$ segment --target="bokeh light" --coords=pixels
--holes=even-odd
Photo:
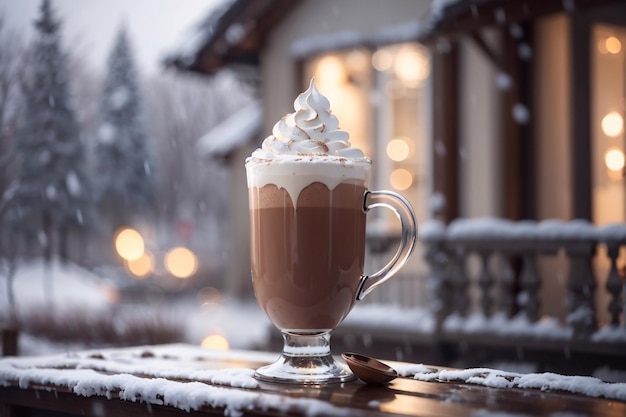
[[[144,253],[145,245],[144,240],[139,232],[131,228],[122,228],[116,233],[114,241],[115,249],[118,255],[122,258],[128,261],[139,259]]]
[[[396,75],[406,87],[412,88],[416,87],[429,76],[430,70],[427,58],[421,50],[414,46],[406,45],[399,49],[395,61],[394,70]]]
[[[407,189],[412,185],[413,181],[413,177],[412,173],[408,170],[403,168],[400,168],[395,170],[391,173],[390,180],[391,185],[396,189],[400,191],[403,191]]]
[[[623,130],[623,119],[620,113],[614,111],[609,113],[604,116],[601,122],[601,126],[603,131],[607,136],[614,137],[618,136]]]
[[[198,267],[198,260],[196,255],[189,249],[182,247],[176,247],[167,252],[164,259],[164,264],[167,271],[174,276],[181,279],[185,279],[194,275]]]
[[[621,149],[615,147],[609,149],[605,154],[605,163],[608,169],[612,171],[623,171],[626,161],[624,153]]]
[[[613,54],[618,54],[621,50],[621,43],[619,39],[614,36],[610,36],[605,40],[604,45],[607,52]]]
[[[221,350],[229,350],[229,345],[228,340],[224,336],[217,334],[212,334],[203,339],[200,345],[204,348],[214,349]]]
[[[408,142],[406,138],[393,138],[388,144],[386,148],[387,155],[394,161],[403,161],[407,159],[410,153],[410,147]]]
[[[372,66],[378,71],[382,72],[386,71],[390,69],[393,63],[393,56],[389,50],[385,49],[378,49],[372,56]]]
[[[326,55],[319,60],[317,64],[316,77],[316,85],[318,85],[320,89],[329,89],[341,84],[345,81],[346,77],[343,61],[339,57],[332,55]]]
[[[139,258],[127,261],[126,266],[133,276],[139,279],[143,279],[148,277],[153,273],[155,264],[155,259],[153,255],[149,251],[145,250],[143,254]]]

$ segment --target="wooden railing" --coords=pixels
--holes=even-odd
[[[539,294],[539,290],[547,278],[540,275],[537,265],[541,258],[565,254],[569,264],[566,283],[567,309],[565,326],[570,329],[573,339],[589,339],[599,330],[598,311],[594,302],[596,291],[606,291],[610,299],[608,303],[608,325],[615,329],[625,325],[625,301],[626,287],[618,267],[619,250],[626,247],[626,225],[618,224],[602,227],[596,227],[585,221],[571,221],[515,222],[497,219],[459,219],[446,226],[433,220],[423,226],[420,237],[426,246],[425,257],[430,267],[430,282],[433,289],[431,307],[436,319],[438,330],[445,331],[451,317],[467,317],[471,311],[479,311],[486,319],[499,314],[509,318],[523,318],[530,323],[536,323],[543,318]],[[594,258],[601,246],[605,246],[610,265],[605,284],[602,288],[598,286],[593,267]],[[480,267],[471,272],[467,260],[471,256],[480,258]],[[501,261],[498,268],[490,267],[490,261],[497,256]],[[472,272],[479,277],[473,280],[469,278]],[[473,292],[478,296],[476,301],[469,295]]]

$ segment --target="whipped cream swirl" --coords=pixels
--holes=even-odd
[[[294,102],[295,112],[284,116],[273,127],[272,134],[265,139],[261,148],[254,151],[251,157],[261,159],[274,159],[279,155],[302,156],[328,156],[353,159],[363,159],[365,154],[359,149],[351,146],[348,132],[339,129],[339,123],[337,117],[331,113],[329,100],[316,89],[313,78],[308,89],[299,95]]]

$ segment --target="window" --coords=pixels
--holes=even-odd
[[[406,197],[414,207],[419,223],[428,217],[428,204],[431,187],[430,148],[430,57],[426,48],[416,43],[402,43],[373,49],[363,48],[330,52],[310,58],[304,64],[304,80],[315,75],[317,88],[330,100],[333,111],[339,119],[341,128],[349,132],[352,144],[364,150],[365,154],[374,160],[371,188],[394,190]],[[394,231],[399,227],[392,214],[381,211],[379,220],[381,230]]]
[[[624,127],[624,117],[626,93],[626,27],[598,24],[593,27],[592,38],[592,116],[592,144],[593,222],[600,225],[609,223],[626,221],[625,169],[626,137]]]

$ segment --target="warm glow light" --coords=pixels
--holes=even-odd
[[[614,54],[618,54],[621,50],[621,43],[619,39],[613,36],[610,36],[605,40],[604,45],[605,48],[608,53]]]
[[[392,67],[393,61],[393,57],[390,51],[386,49],[378,49],[372,56],[372,65],[376,70],[381,72],[386,71]]]
[[[391,185],[396,189],[400,191],[406,190],[412,185],[413,181],[413,176],[411,172],[406,169],[400,168],[395,170],[391,173],[390,180]]]
[[[136,278],[141,279],[147,278],[154,270],[155,260],[153,255],[149,251],[145,251],[139,258],[127,261],[126,265],[128,269]]]
[[[345,71],[343,63],[339,57],[331,55],[326,55],[319,60],[317,64],[316,75],[316,84],[322,88],[322,86],[326,86],[327,88],[331,88],[341,84],[346,80]]]
[[[197,294],[198,301],[203,305],[210,305],[217,304],[222,301],[223,296],[218,289],[210,286],[207,286],[200,289]]]
[[[624,124],[622,116],[617,112],[611,112],[604,116],[601,122],[601,126],[604,133],[608,136],[615,137],[622,133]]]
[[[605,154],[605,163],[607,167],[610,171],[622,171],[626,163],[626,159],[624,153],[621,149],[617,148],[610,148]]]
[[[430,70],[427,60],[422,52],[414,46],[407,45],[404,46],[398,51],[394,68],[395,73],[399,80],[401,80],[404,85],[410,88],[415,88],[424,80],[428,77]]]
[[[346,56],[345,61],[346,65],[351,72],[359,73],[363,71],[367,68],[369,62],[368,55],[364,51],[359,49],[356,49],[349,52]]]
[[[410,152],[410,148],[408,142],[406,138],[395,138],[390,141],[387,146],[386,150],[388,157],[394,161],[402,161],[408,158]]]
[[[139,232],[131,228],[124,228],[116,233],[115,240],[115,249],[119,256],[128,261],[139,259],[144,253],[144,241]]]
[[[189,249],[182,247],[176,247],[167,252],[165,256],[164,263],[165,267],[169,273],[178,278],[185,279],[191,277],[197,271],[198,265],[198,260],[195,254]]]
[[[214,349],[221,350],[229,350],[229,345],[228,341],[224,336],[216,334],[212,334],[203,339],[200,345],[204,348]]]

